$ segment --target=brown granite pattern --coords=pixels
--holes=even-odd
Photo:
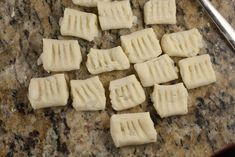
[[[146,102],[135,108],[124,112],[131,112],[150,111],[158,134],[158,139],[156,143],[149,144],[141,146],[134,146],[116,149],[114,146],[109,131],[109,118],[114,112],[107,100],[107,110],[98,112],[76,112],[71,106],[71,102],[67,107],[49,108],[47,109],[33,110],[27,98],[27,88],[31,77],[48,76],[41,66],[37,66],[36,62],[42,51],[42,37],[65,39],[73,39],[68,37],[61,37],[59,30],[59,20],[63,13],[64,7],[80,8],[73,5],[71,0],[0,0],[0,156],[14,157],[33,156],[95,156],[99,157],[108,156],[160,156],[191,157],[208,156],[230,143],[235,142],[235,70],[235,58],[234,53],[212,23],[205,14],[195,0],[177,0],[177,25],[164,25],[152,26],[159,38],[165,33],[184,30],[197,27],[204,36],[206,46],[200,53],[210,53],[215,68],[218,80],[215,84],[193,90],[190,90],[189,109],[189,114],[185,116],[178,116],[161,119],[156,113],[149,98]],[[147,27],[143,25],[143,5],[148,0],[131,0],[131,4],[134,13],[138,18],[138,23],[131,29],[104,31],[101,38],[97,38],[94,42],[89,42],[79,39],[78,40],[82,47],[82,51],[84,58],[83,65],[81,70],[67,73],[70,78],[86,78],[90,76],[85,66],[86,55],[91,47],[104,48],[109,48],[120,45],[120,41],[119,36],[125,34]],[[235,28],[235,0],[212,0],[213,3],[231,24]],[[129,70],[117,72],[112,72],[100,75],[102,81],[107,89],[110,80],[122,77],[134,73],[133,67]],[[97,9],[79,8],[82,10],[97,13]],[[152,92],[152,88],[146,88],[147,95]]]

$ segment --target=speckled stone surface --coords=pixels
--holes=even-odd
[[[42,51],[42,38],[74,39],[67,37],[61,37],[59,30],[59,20],[62,15],[65,7],[69,7],[83,10],[89,12],[97,13],[97,9],[80,8],[72,4],[72,0],[0,0],[0,156],[16,157],[31,156],[44,156],[48,157],[57,156],[98,156],[96,157],[111,156],[157,156],[194,157],[208,156],[230,143],[235,142],[235,72],[235,54],[207,16],[197,3],[196,0],[177,0],[177,25],[157,25],[153,26],[156,33],[159,38],[165,33],[179,31],[197,27],[203,35],[206,47],[201,50],[200,54],[209,53],[212,59],[217,77],[217,82],[211,85],[189,91],[189,114],[185,116],[177,116],[161,119],[156,113],[149,98],[152,88],[145,88],[148,99],[142,105],[124,112],[133,112],[150,111],[153,122],[158,133],[158,138],[156,143],[139,146],[134,146],[122,148],[115,148],[109,132],[109,120],[111,115],[115,113],[112,109],[108,98],[107,100],[107,107],[105,111],[93,112],[76,112],[71,105],[71,99],[67,106],[63,107],[33,110],[27,98],[27,89],[29,82],[32,77],[50,76],[36,62]],[[86,55],[91,47],[102,48],[109,48],[120,45],[120,35],[125,34],[148,27],[143,24],[143,5],[148,0],[131,0],[131,4],[134,14],[138,17],[138,21],[132,29],[114,30],[102,32],[102,37],[97,38],[94,42],[89,42],[76,38],[79,42],[81,46],[84,59],[80,70],[66,73],[70,79],[79,79],[91,77],[85,67]],[[212,0],[213,3],[235,29],[235,0]],[[103,74],[99,76],[107,90],[109,81],[134,73],[133,67],[128,70]],[[105,94],[108,96],[108,89]]]

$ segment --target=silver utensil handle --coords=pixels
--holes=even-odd
[[[207,12],[210,16],[211,18],[220,30],[221,32],[225,37],[231,45],[235,51],[235,32],[231,25],[227,22],[223,16],[219,13],[211,3],[209,0],[198,0],[201,4],[202,6]]]

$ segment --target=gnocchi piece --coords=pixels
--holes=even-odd
[[[175,0],[151,0],[147,2],[146,3],[144,6],[144,18],[145,24],[149,25],[150,24],[176,24],[176,5]]]
[[[94,40],[94,38],[98,36],[99,32],[98,30],[97,17],[95,14],[83,12],[76,10],[68,8],[66,8],[64,12],[64,16],[61,21],[61,28],[60,30],[62,35],[68,36],[72,36],[77,37],[90,41]]]
[[[102,30],[118,29],[125,28],[131,28],[134,20],[134,17],[131,8],[129,0],[125,0],[123,1],[104,2],[98,2],[98,6],[99,20]]]
[[[185,59],[179,61],[180,73],[182,77],[184,83],[188,89],[191,89],[206,85],[216,82],[216,76],[212,66],[212,64],[210,60],[210,56],[208,54],[204,54],[206,55],[197,56]]]
[[[169,34],[165,34],[162,38],[161,43],[163,51],[170,56],[186,57],[190,57],[195,56],[199,53],[200,48],[204,47],[203,46],[203,40],[202,36],[196,28],[186,31]]]
[[[177,69],[174,65],[174,61],[166,54],[155,59],[142,63],[138,63],[134,65],[134,67],[140,79],[143,86],[146,87],[152,86],[155,84],[165,83],[173,80],[178,79],[177,70]]]
[[[90,111],[103,110],[105,109],[106,99],[105,94],[105,90],[98,76],[97,76],[84,80],[72,80],[70,81],[71,89],[71,93],[73,101],[72,106],[78,111]]]
[[[64,74],[56,74],[58,75],[53,75],[48,77],[40,78],[32,78],[29,85],[29,92],[28,97],[33,109],[37,109],[50,107],[59,106],[65,106],[69,97],[69,94],[67,85]]]
[[[129,69],[130,65],[129,61],[127,57],[120,46],[110,49],[100,50],[91,48],[90,51],[90,52],[87,57],[88,57],[86,65],[88,69],[88,71],[92,74],[97,74],[105,72],[108,72],[116,70],[122,70]]]
[[[43,39],[43,52],[40,57],[39,59],[43,64],[44,69],[49,72],[51,71],[56,72],[65,71],[69,71],[73,70],[80,69],[80,64],[82,60],[82,57],[79,44],[78,43],[76,40],[59,40],[47,39]]]
[[[153,29],[152,28],[148,28],[143,30],[135,32],[131,34],[123,36],[121,36],[121,44],[125,53],[126,53],[131,63],[138,63],[142,62],[155,58],[161,54],[162,52],[159,42],[155,33]]]
[[[177,115],[183,115],[188,113],[187,102],[188,94],[187,90],[184,86],[183,83],[178,83],[180,84],[170,85],[159,85],[155,84],[153,93],[152,93],[151,97],[154,104],[153,104],[157,112],[160,116],[162,118]]]
[[[145,93],[141,85],[137,79],[135,75],[132,75],[116,80],[110,82],[109,91],[110,89],[110,97],[112,105],[113,108],[117,111],[119,111],[131,108],[136,106],[144,102],[145,100]]]
[[[112,0],[72,0],[74,4],[86,7],[96,7],[98,2],[109,2]]]
[[[157,133],[154,127],[154,124],[151,119],[150,116],[149,112],[143,112],[145,113],[140,113],[118,114],[112,116],[110,122],[110,130],[112,138],[116,147],[119,147],[131,145],[139,145],[154,142],[156,142],[157,138]]]

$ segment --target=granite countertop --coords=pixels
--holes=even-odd
[[[62,15],[65,7],[69,7],[83,10],[89,12],[97,13],[97,9],[80,8],[72,4],[72,0],[0,0],[0,9],[0,156],[14,157],[33,156],[96,156],[100,157],[107,156],[157,156],[161,157],[168,156],[188,156],[208,156],[230,143],[235,142],[235,74],[234,70],[235,66],[235,54],[210,20],[195,0],[177,0],[177,25],[154,25],[153,27],[159,39],[165,33],[179,31],[197,27],[204,37],[206,47],[201,50],[201,54],[208,53],[210,54],[217,77],[217,83],[189,91],[189,113],[184,116],[177,116],[161,119],[156,113],[149,98],[142,105],[124,112],[133,112],[150,111],[153,122],[158,133],[158,138],[156,143],[139,146],[135,146],[120,148],[115,148],[109,131],[109,120],[111,115],[115,113],[112,109],[108,99],[106,110],[97,112],[76,112],[71,105],[71,99],[66,107],[62,107],[33,110],[27,98],[27,90],[29,82],[32,77],[38,77],[47,76],[51,75],[44,71],[42,67],[37,65],[37,60],[42,51],[42,38],[74,39],[75,38],[61,37],[59,30],[59,20]],[[143,5],[148,0],[131,0],[131,4],[134,14],[138,17],[138,21],[134,27],[130,29],[104,31],[101,38],[97,38],[94,42],[89,42],[76,38],[79,42],[81,46],[84,59],[80,70],[66,73],[72,79],[76,78],[83,79],[91,76],[85,67],[86,55],[91,47],[104,48],[109,48],[120,45],[120,35],[126,34],[148,27],[143,24]],[[235,0],[211,0],[216,7],[232,25],[235,29]],[[101,74],[100,77],[106,89],[106,96],[108,97],[108,87],[109,81],[134,73],[133,67],[128,70]],[[152,88],[146,88],[145,90],[148,95],[152,92]]]

